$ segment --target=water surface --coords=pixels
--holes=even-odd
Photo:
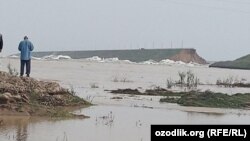
[[[150,141],[150,125],[153,124],[250,124],[250,111],[246,110],[232,109],[209,108],[191,107],[183,107],[176,104],[159,103],[160,97],[142,96],[117,95],[124,98],[120,100],[110,99],[115,96],[104,90],[123,88],[138,88],[142,90],[156,86],[166,87],[166,80],[169,76],[173,79],[178,79],[178,71],[183,71],[192,70],[200,79],[202,83],[214,84],[218,78],[224,78],[231,76],[250,80],[250,72],[246,70],[236,70],[209,68],[205,66],[199,67],[176,66],[158,65],[146,65],[119,63],[100,63],[78,60],[66,60],[62,61],[32,61],[32,77],[42,80],[54,80],[69,88],[73,86],[78,95],[98,105],[75,111],[75,112],[90,116],[90,118],[81,120],[76,119],[64,120],[55,120],[47,119],[22,117],[18,118],[0,117],[4,122],[0,129],[0,140],[7,141],[71,141],[80,141],[84,140],[93,141],[126,141],[130,140],[143,141]],[[231,94],[238,92],[249,92],[249,89],[216,87],[212,85],[201,86],[203,90],[208,89],[215,91],[224,92]],[[10,62],[14,67],[19,68],[19,60],[11,59],[4,59],[2,62],[2,70],[6,70],[5,66]],[[126,78],[130,82],[113,82],[114,77],[121,78]],[[99,88],[91,89],[91,83],[95,83]]]

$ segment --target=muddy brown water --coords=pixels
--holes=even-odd
[[[243,78],[250,81],[250,71],[244,70],[236,70],[209,68],[206,66],[198,66],[194,67],[182,66],[154,65],[146,65],[119,63],[99,63],[80,60],[48,61],[38,61],[32,60],[32,72],[31,76],[42,80],[46,79],[59,81],[64,86],[70,88],[72,85],[78,95],[92,102],[97,105],[75,111],[75,113],[80,113],[90,116],[91,118],[81,120],[77,119],[61,120],[54,120],[35,117],[36,118],[22,117],[0,117],[3,122],[0,126],[0,141],[80,141],[84,140],[93,141],[126,141],[130,140],[143,141],[150,141],[150,125],[153,124],[250,124],[250,110],[190,107],[183,107],[176,104],[160,103],[158,102],[161,97],[143,96],[115,95],[103,90],[109,89],[128,88],[137,88],[142,90],[156,86],[166,87],[166,79],[170,77],[175,80],[178,79],[178,71],[184,71],[191,70],[199,77],[201,82],[209,84],[215,83],[217,79],[232,76],[239,79]],[[239,92],[250,92],[248,88],[226,88],[209,85],[202,85],[199,89],[204,90],[209,89],[213,91],[224,92],[231,94]],[[1,70],[7,70],[5,66],[10,62],[14,67],[19,68],[19,60],[11,59],[2,59],[1,62],[2,65]],[[126,78],[129,82],[113,82],[114,78],[122,79]],[[93,83],[97,84],[98,88],[90,88]],[[116,96],[120,96],[123,99],[111,99]]]

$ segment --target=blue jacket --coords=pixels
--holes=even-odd
[[[23,60],[30,60],[31,58],[31,52],[34,48],[32,43],[27,39],[22,41],[19,43],[19,45],[18,50],[22,52],[21,53],[20,59]]]

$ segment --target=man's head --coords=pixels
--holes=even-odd
[[[26,36],[25,35],[24,40],[28,40],[28,37]]]

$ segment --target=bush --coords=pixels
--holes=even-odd
[[[199,81],[198,77],[196,77],[194,73],[190,70],[186,72],[178,72],[179,76],[179,81],[176,83],[180,84],[181,87],[185,87],[184,86],[188,88],[188,89],[192,89],[197,87],[199,83]]]

